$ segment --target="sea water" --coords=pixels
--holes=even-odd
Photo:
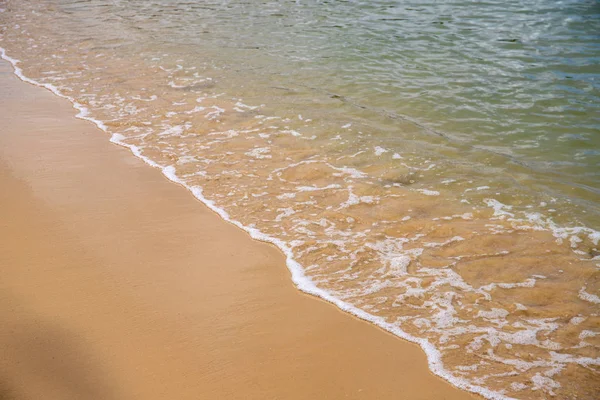
[[[96,123],[114,143],[121,144],[183,186],[219,214],[257,238],[277,245],[285,254],[292,278],[299,288],[423,347],[432,371],[457,386],[493,398],[597,399],[600,387],[600,117],[600,3],[594,0],[569,1],[527,0],[474,2],[372,1],[325,1],[27,0],[0,0],[0,48],[22,79],[45,87],[74,103],[80,117]]]

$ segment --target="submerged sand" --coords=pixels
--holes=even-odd
[[[76,119],[70,104],[45,90],[18,81],[8,63],[0,62],[0,231],[2,278],[0,282],[0,398],[14,399],[467,399],[472,397],[429,373],[424,353],[419,348],[339,311],[334,306],[296,291],[292,284],[281,253],[275,247],[252,240],[246,233],[220,219],[185,190],[166,180],[161,173],[133,157],[126,149],[110,144],[106,135],[87,122]]]

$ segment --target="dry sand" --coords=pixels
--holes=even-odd
[[[125,149],[109,143],[107,136],[90,123],[77,119],[69,103],[45,90],[17,80],[8,63],[0,62],[0,399],[19,399],[467,399],[475,397],[454,388],[429,372],[424,353],[417,347],[353,317],[320,300],[300,293],[293,287],[281,253],[272,246],[252,240],[247,234],[219,218],[182,188],[166,180],[159,171],[144,164]]]

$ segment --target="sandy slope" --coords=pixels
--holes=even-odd
[[[302,294],[293,287],[281,254],[272,246],[251,240],[245,233],[220,219],[182,188],[166,180],[161,173],[138,160],[125,149],[109,143],[106,135],[89,123],[76,119],[70,104],[47,91],[18,81],[7,62],[0,63],[0,398],[31,399],[463,399],[473,398],[429,373],[424,353],[417,347],[396,338],[317,299]]]

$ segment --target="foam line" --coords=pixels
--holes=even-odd
[[[129,148],[132,153],[150,166],[160,169],[166,178],[184,187],[189,191],[200,201],[226,221],[245,231],[254,239],[273,244],[281,250],[286,258],[286,265],[291,274],[292,280],[299,290],[320,298],[335,305],[342,310],[363,320],[370,322],[387,331],[401,338],[419,345],[426,354],[429,368],[433,373],[457,387],[464,390],[481,395],[485,398],[493,400],[515,400],[500,393],[481,386],[474,385],[464,379],[453,376],[443,365],[440,352],[426,339],[418,338],[387,322],[381,317],[372,315],[334,296],[328,292],[317,287],[311,279],[306,276],[300,263],[295,260],[291,248],[281,240],[262,233],[258,229],[246,226],[236,220],[232,219],[224,209],[217,207],[213,201],[206,198],[201,187],[188,185],[175,174],[175,168],[171,166],[163,166],[143,155],[138,147],[124,142],[125,136],[116,133],[111,135],[110,142]],[[93,123],[104,132],[111,134],[104,123],[89,116],[89,109],[77,102],[73,97],[62,94],[57,87],[51,84],[38,82],[25,76],[22,70],[18,65],[20,61],[7,55],[5,49],[0,47],[0,57],[13,65],[15,75],[25,82],[48,89],[54,94],[71,102],[74,109],[78,111],[76,117]]]

